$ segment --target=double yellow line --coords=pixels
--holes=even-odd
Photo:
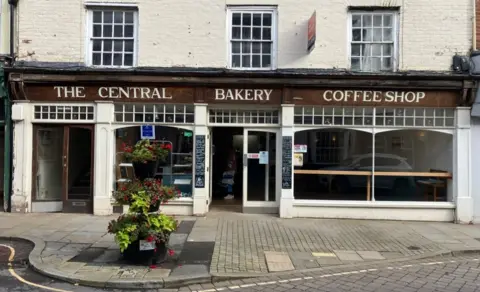
[[[2,244],[0,244],[1,247],[5,247],[9,249],[10,250],[10,254],[8,260],[8,269],[11,275],[19,281],[28,285],[39,288],[51,291],[62,292],[71,292],[73,291],[64,290],[45,286],[34,283],[31,282],[26,280],[21,277],[14,271],[12,263],[15,256],[15,249],[12,247],[8,245]]]

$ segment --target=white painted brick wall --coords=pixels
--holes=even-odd
[[[471,0],[304,0],[300,1],[286,0],[264,0],[260,3],[256,0],[137,0],[140,18],[139,29],[139,47],[138,66],[149,66],[227,67],[226,5],[251,4],[278,5],[278,68],[348,68],[349,64],[347,53],[348,6],[401,6],[400,15],[399,66],[401,70],[449,70],[454,53],[465,54],[471,49],[472,29],[472,17]],[[85,34],[86,12],[83,0],[20,0],[19,5],[19,59],[27,60],[67,62],[85,62]],[[307,54],[306,49],[307,20],[315,9],[317,13],[317,40],[316,47],[312,53]],[[117,0],[108,2],[119,2],[132,3],[132,1]]]

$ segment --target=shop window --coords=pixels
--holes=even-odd
[[[134,66],[136,62],[137,21],[138,13],[135,7],[97,7],[93,6],[88,12],[88,40],[89,46],[87,58],[89,65],[112,67],[110,66],[127,67]]]
[[[115,121],[122,123],[151,123],[153,124],[158,123],[185,124],[194,124],[194,106],[192,105],[155,104],[115,104]]]
[[[34,120],[51,121],[94,121],[94,106],[73,106],[61,105],[63,106],[55,105],[35,105],[34,108]]]
[[[212,124],[273,124],[275,125],[279,123],[279,110],[235,110],[213,109],[209,111],[209,123]]]
[[[350,13],[350,34],[349,32],[351,69],[355,71],[377,72],[380,71],[395,71],[397,64],[397,48],[398,44],[397,33],[397,17],[398,13],[395,11],[360,11],[352,10]]]
[[[150,141],[171,144],[172,150],[165,163],[160,163],[155,174],[155,179],[161,179],[163,185],[171,186],[175,186],[183,198],[192,198],[193,148],[193,134],[191,130],[188,130],[165,126],[155,126],[155,139]],[[129,127],[116,130],[116,186],[119,187],[125,182],[131,180],[134,176],[133,168],[132,164],[123,160],[122,153],[122,146],[124,143],[128,145],[133,145],[141,139],[140,134],[140,127]]]
[[[246,69],[273,69],[274,65],[276,49],[276,8],[269,7],[265,8],[259,7],[229,7],[228,17],[229,21],[229,60],[231,68]]]
[[[405,201],[418,201],[439,202],[452,201],[453,135],[421,129],[408,129],[396,130],[378,133],[374,136],[367,132],[345,129],[340,132],[336,130],[325,129],[301,131],[295,133],[294,174],[294,194],[296,199],[329,200]],[[332,139],[333,135],[342,137],[339,141],[338,150],[330,153],[329,159],[318,160],[318,153],[332,146],[328,143],[318,144],[318,137],[328,137]]]

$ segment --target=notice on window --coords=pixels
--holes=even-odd
[[[297,153],[307,153],[307,145],[301,144],[295,144],[294,147],[294,152]]]
[[[303,166],[303,153],[294,153],[294,166]]]
[[[259,154],[259,164],[268,164],[268,159],[269,161],[268,157],[269,159],[268,151],[260,151]]]
[[[155,139],[155,127],[152,125],[142,125],[141,128],[141,139]]]

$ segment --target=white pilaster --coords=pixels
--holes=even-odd
[[[113,213],[113,208],[111,201],[113,187],[114,171],[115,140],[112,124],[114,116],[114,106],[112,102],[97,102],[96,107],[96,115],[94,151],[94,199],[93,203],[94,215],[109,215]]]
[[[33,114],[32,105],[27,102],[15,102],[12,107],[12,119],[14,123],[13,136],[13,172],[12,183],[11,212],[31,212],[32,186],[33,135],[32,116]]]
[[[283,141],[283,137],[290,136],[292,137],[292,165],[291,170],[292,176],[291,180],[292,184],[290,189],[282,187],[281,192],[280,204],[280,208],[279,212],[280,218],[292,218],[293,216],[294,185],[293,182],[294,175],[293,174],[294,169],[293,164],[293,156],[294,122],[294,105],[282,105],[282,113],[281,115],[282,119],[281,123],[282,127],[281,132]],[[281,156],[283,158],[283,152]],[[282,166],[281,166],[283,171],[283,164]],[[282,160],[279,162],[282,163]],[[283,172],[282,175],[283,178]]]
[[[471,223],[473,220],[473,202],[471,194],[471,151],[470,112],[470,108],[466,107],[460,107],[456,109],[456,125],[454,151],[454,162],[453,160],[454,170],[453,176],[454,184],[454,198],[456,198],[456,223]]]
[[[209,197],[209,191],[210,183],[208,179],[209,177],[210,167],[208,167],[209,156],[208,149],[205,149],[205,157],[204,188],[199,188],[195,187],[196,184],[195,179],[196,171],[195,167],[196,163],[195,158],[195,152],[196,146],[194,143],[193,176],[193,214],[197,216],[202,216],[206,214],[208,210],[207,200]],[[198,135],[205,135],[205,148],[208,144],[207,139],[210,139],[207,124],[208,115],[207,112],[207,104],[195,104],[194,117],[195,115],[194,138]]]

